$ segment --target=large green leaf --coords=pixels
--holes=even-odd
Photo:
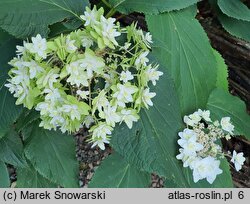
[[[20,106],[16,106],[15,104],[15,100],[13,97],[5,87],[1,87],[3,88],[0,88],[0,99],[1,97],[0,104],[0,138],[4,137],[9,130],[10,129],[12,128],[13,124],[17,119],[19,115],[20,115],[22,111],[22,107]]]
[[[231,117],[232,122],[235,127],[235,131],[234,131],[236,135],[243,135],[249,138],[250,138],[250,117],[247,113],[246,111],[246,107],[245,103],[235,96],[233,96],[229,93],[221,89],[215,89],[211,94],[208,101],[207,107],[211,112],[211,117],[215,120],[219,120],[223,117],[227,117],[225,116]]]
[[[14,130],[10,129],[2,139],[0,139],[0,161],[11,164],[15,166],[25,166],[26,164],[23,154],[23,145],[21,140],[18,134]]]
[[[228,82],[228,69],[227,65],[226,65],[224,60],[220,54],[220,53],[215,50],[213,50],[216,60],[217,64],[217,78],[216,87],[221,88],[226,91],[227,91],[229,90],[228,85],[229,87]]]
[[[36,171],[34,167],[31,166],[33,165],[30,165],[26,168],[18,168],[17,171],[17,187],[20,188],[53,188],[57,187],[57,185],[52,183],[52,182],[45,178]]]
[[[8,170],[6,166],[3,162],[0,161],[0,188],[8,188],[10,186],[10,182]]]
[[[8,72],[10,68],[9,64],[8,66],[8,61],[12,58],[15,53],[15,46],[17,42],[16,40],[15,40],[9,35],[1,30],[0,31],[0,99],[1,97],[0,104],[0,138],[1,138],[5,135],[16,120],[21,113],[22,109],[21,105],[20,107],[15,105],[15,100],[4,85],[8,76]]]
[[[230,17],[231,17],[235,18],[239,20],[250,21],[250,9],[240,0],[218,0],[218,5],[223,13]]]
[[[8,72],[10,68],[9,64],[8,66],[8,61],[10,61],[13,57],[15,54],[16,44],[19,42],[16,40],[11,36],[2,30],[0,28],[0,56],[1,54],[0,61],[0,88],[2,88],[2,87],[6,81],[6,79],[8,76]]]
[[[188,114],[199,108],[204,108],[210,93],[215,88],[216,80],[216,62],[207,36],[200,24],[194,17],[196,12],[196,7],[191,7],[177,12],[171,12],[158,15],[147,15],[146,17],[150,32],[156,40],[153,48],[153,52],[155,56],[168,70],[174,80],[175,84],[181,104],[182,114]]]
[[[26,140],[25,141],[25,155],[30,161],[34,167],[41,175],[55,183],[59,184],[64,187],[78,187],[78,164],[76,160],[75,153],[75,146],[74,139],[69,135],[54,131],[49,131],[39,127],[39,121],[35,121],[30,127],[25,129],[30,129],[30,131],[27,131],[23,134],[29,134],[29,136],[25,135]]]
[[[15,128],[18,132],[23,131],[25,132],[30,130],[31,129],[26,127],[28,127],[35,121],[40,119],[40,113],[37,111],[33,109],[32,110],[24,109],[24,111],[22,113],[19,117],[15,125]],[[26,138],[24,136],[27,136],[27,134],[23,135],[24,141]]]
[[[134,11],[147,13],[150,14],[156,14],[162,12],[170,11],[175,10],[179,10],[187,7],[196,3],[197,3],[198,0],[110,0],[111,5],[115,8],[121,12],[125,13],[129,13]]]
[[[183,175],[182,168],[179,164],[179,162],[175,157],[177,153],[177,134],[182,125],[179,103],[174,87],[173,83],[166,70],[161,69],[164,73],[157,85],[157,86],[151,88],[152,92],[156,92],[156,96],[153,100],[154,106],[147,110],[141,110],[140,115],[140,120],[133,124],[133,128],[129,129],[124,123],[116,127],[113,133],[111,141],[111,146],[131,164],[135,166],[140,170],[145,171],[150,173],[154,172],[161,176],[175,180],[181,187],[186,187],[186,182]]]
[[[50,27],[50,32],[48,38],[53,38],[58,36],[62,34],[63,33],[68,33],[72,31],[73,30],[69,28],[68,28],[65,26],[63,22],[60,22],[56,23],[50,26],[49,29]],[[78,29],[76,28],[74,29],[73,29],[74,30]]]
[[[130,129],[124,124],[119,125],[121,126],[116,127],[113,133],[111,141],[111,146],[131,164],[135,166],[140,170],[148,172],[154,172],[161,176],[165,177],[170,182],[172,187],[206,187],[211,186],[205,181],[201,181],[196,184],[192,183],[192,174],[186,169],[182,167],[182,163],[176,159],[178,147],[177,142],[178,137],[177,134],[182,127],[182,121],[177,97],[170,78],[165,69],[164,74],[156,86],[151,89],[157,93],[157,94],[153,101],[155,105],[148,110],[141,110],[140,116],[141,116],[140,120],[134,124],[132,129]],[[228,166],[226,167],[224,162],[221,167],[225,173],[219,176],[213,186],[220,187],[227,187],[231,186],[231,179]],[[228,182],[221,182],[226,178]]]
[[[210,3],[217,14],[217,16],[224,29],[232,35],[245,40],[248,41],[250,41],[250,22],[245,21],[236,19],[228,16],[222,13],[222,12],[218,6],[217,4],[217,0],[209,0]]]
[[[248,41],[250,41],[250,22],[243,21],[234,19],[234,18],[227,17],[227,16],[219,12],[218,17],[223,27],[232,35],[245,40]]]
[[[103,161],[96,171],[89,185],[89,187],[94,188],[144,188],[149,187],[151,180],[151,175],[148,173],[142,172],[132,165],[131,165],[118,154],[117,153],[113,153],[113,154]]]
[[[0,2],[0,26],[11,34],[19,38],[23,38],[34,35],[39,33],[45,37],[49,32],[48,26],[52,24],[63,20],[66,18],[77,18],[77,15],[82,14],[84,10],[86,5],[88,5],[88,0],[26,0],[5,0]]]

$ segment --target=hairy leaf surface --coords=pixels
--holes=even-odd
[[[31,166],[33,165],[30,165],[26,168],[18,168],[17,171],[17,187],[20,188],[56,188],[57,186],[57,185],[48,180],[38,173],[34,167]]]
[[[2,0],[0,3],[0,27],[7,31],[11,34],[19,38],[24,38],[35,35],[39,33],[43,36],[47,36],[49,32],[48,26],[57,22],[62,21],[67,18],[75,18],[79,20],[77,16],[83,13],[86,5],[88,5],[88,0],[25,0]]]
[[[21,139],[18,134],[18,133],[11,129],[10,129],[2,139],[0,139],[0,161],[2,161],[6,163],[11,164],[15,166],[25,166],[26,164],[23,154],[23,145]]]
[[[157,85],[150,90],[156,93],[156,97],[153,100],[154,106],[149,108],[149,110],[141,110],[140,115],[140,120],[133,124],[133,128],[129,129],[124,123],[116,127],[112,135],[111,144],[114,149],[126,159],[131,164],[135,165],[138,169],[149,172],[149,173],[154,172],[161,176],[174,180],[181,186],[186,187],[186,182],[179,161],[175,158],[177,150],[177,134],[182,125],[179,103],[171,78],[168,76],[167,71],[160,68],[164,73]]]
[[[216,62],[207,36],[200,24],[194,17],[196,13],[196,7],[192,7],[176,12],[171,12],[158,15],[147,15],[146,17],[149,29],[155,39],[155,43],[153,48],[153,52],[155,56],[168,70],[171,76],[174,80],[180,101],[183,114],[189,114],[199,108],[204,108],[206,104],[211,91],[215,88],[216,82]]]
[[[129,13],[134,11],[147,13],[148,14],[155,14],[163,12],[182,9],[194,4],[199,0],[135,0],[110,0],[111,5],[121,12],[125,13]]]
[[[96,188],[144,188],[149,187],[151,180],[151,175],[148,173],[142,172],[137,169],[137,168],[130,164],[123,158],[118,154],[117,153],[113,153],[113,154],[104,160],[95,172],[95,173],[89,185],[89,187]]]
[[[78,164],[76,160],[75,153],[75,144],[73,138],[69,135],[54,131],[49,131],[39,127],[39,122],[34,122],[30,128],[29,127],[30,131],[23,132],[25,134],[29,134],[29,136],[24,136],[27,138],[25,142],[25,155],[30,161],[34,167],[41,175],[55,183],[62,185],[64,187],[78,187]]]
[[[6,82],[8,76],[8,72],[10,68],[9,64],[8,66],[8,61],[14,56],[15,52],[15,46],[17,42],[15,39],[6,33],[1,30],[0,31],[0,100],[0,138],[5,137],[3,136],[7,133],[22,111],[22,107],[20,106],[16,106],[14,97],[12,96],[4,85]]]

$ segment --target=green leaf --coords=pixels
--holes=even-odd
[[[234,130],[235,135],[243,135],[247,137],[248,138],[250,138],[250,117],[247,113],[246,111],[246,107],[245,103],[235,96],[233,96],[229,93],[221,89],[215,89],[211,94],[208,101],[207,107],[211,112],[211,116],[213,120],[219,120],[223,117],[230,117],[233,125],[235,126],[235,132]]]
[[[8,188],[10,186],[10,182],[8,170],[6,166],[3,162],[0,161],[0,188]]]
[[[35,35],[39,33],[43,36],[47,36],[49,32],[48,26],[54,23],[62,21],[67,18],[71,18],[73,17],[77,19],[80,14],[82,14],[85,8],[88,4],[87,0],[32,0],[9,0],[7,1],[0,1],[0,27],[7,31],[11,34],[19,38],[24,38]]]
[[[116,127],[113,133],[111,141],[111,146],[131,164],[135,166],[140,170],[145,171],[150,173],[154,172],[160,176],[164,177],[171,183],[171,187],[196,187],[194,186],[208,187],[208,183],[204,181],[199,182],[195,185],[192,181],[192,175],[183,167],[181,162],[176,159],[178,148],[177,141],[178,137],[177,133],[182,128],[182,121],[178,101],[172,81],[165,70],[163,75],[159,81],[156,87],[152,87],[152,91],[156,92],[156,96],[153,100],[154,106],[147,110],[141,110],[140,119],[137,123],[133,124],[133,128],[129,129],[125,124],[121,124],[120,126]],[[223,171],[227,174],[221,175],[222,180],[226,178],[228,181],[224,183],[220,182],[220,176],[214,184],[216,186],[225,187],[230,186],[229,184],[231,177],[228,177],[229,170],[222,164]],[[160,66],[161,72],[163,70]]]
[[[217,15],[218,18],[224,29],[232,35],[247,41],[250,41],[250,22],[245,21],[241,20],[238,20],[234,18],[229,17],[221,12],[220,8],[218,7],[217,2],[216,0],[211,0],[208,2],[210,2],[214,10],[216,11]]]
[[[240,0],[218,0],[218,5],[223,13],[230,17],[240,20],[246,21],[250,21],[250,9]]]
[[[214,54],[217,64],[217,78],[216,87],[221,88],[226,91],[227,91],[229,90],[228,85],[229,87],[228,82],[228,69],[227,65],[226,65],[224,60],[221,55],[217,51],[213,49]]]
[[[151,88],[151,91],[156,93],[156,97],[153,100],[154,106],[149,108],[149,110],[142,109],[140,113],[140,120],[133,124],[133,128],[129,129],[124,123],[116,127],[113,133],[111,141],[111,146],[131,164],[135,166],[140,170],[145,171],[150,173],[154,172],[160,176],[175,180],[181,187],[186,187],[186,182],[183,175],[182,168],[179,164],[179,162],[176,158],[177,150],[177,136],[178,130],[182,127],[182,123],[180,111],[179,102],[171,79],[168,75],[167,71],[160,67],[160,71],[165,72],[158,82],[157,86]]]
[[[14,98],[5,87],[1,87],[3,88],[0,88],[0,96],[1,100],[0,101],[0,138],[4,137],[9,130],[10,129],[12,128],[13,124],[17,119],[19,115],[20,115],[22,111],[22,107],[20,106],[16,106],[15,104],[15,100]]]
[[[135,167],[131,165],[126,161],[118,154],[117,153],[113,153],[113,154],[103,161],[99,167],[97,169],[89,185],[90,188],[144,188],[149,187],[151,180],[151,175],[148,173],[142,172],[140,171]]]
[[[135,11],[150,14],[155,14],[168,11],[179,10],[185,8],[194,4],[199,0],[109,0],[110,4],[119,11],[123,13],[130,13]]]
[[[164,182],[164,187],[169,188],[178,188],[179,186],[171,179],[165,179]]]
[[[200,24],[194,17],[196,12],[196,7],[192,7],[176,12],[171,12],[158,15],[147,15],[146,18],[149,29],[155,39],[155,43],[153,46],[153,51],[154,55],[168,70],[175,83],[181,105],[182,113],[184,114],[188,114],[200,108],[204,108],[207,102],[210,92],[215,88],[216,82],[216,62],[207,36]]]
[[[64,23],[60,22],[59,22],[57,23],[56,23],[50,26],[49,29],[50,27],[50,32],[48,37],[51,38],[53,38],[58,36],[62,34],[63,33],[68,33],[72,30],[70,29],[66,27],[65,27]]]
[[[18,134],[14,130],[10,129],[8,133],[1,139],[0,140],[0,161],[2,161],[6,163],[11,164],[15,166],[20,166],[22,167],[26,165],[26,163],[23,154],[23,145],[21,139]]]
[[[15,128],[18,132],[22,131],[26,132],[27,130],[28,132],[30,128],[29,127],[33,122],[40,119],[40,115],[38,111],[34,110],[32,110],[24,109],[24,110],[17,120],[16,125],[15,123]],[[25,137],[24,140],[26,139]]]
[[[4,85],[8,76],[8,72],[10,68],[9,64],[8,66],[8,61],[12,58],[15,53],[15,48],[17,41],[15,40],[9,35],[1,30],[0,31],[0,83],[0,99],[1,97],[0,104],[0,138],[2,138],[9,130],[20,114],[21,114],[22,108],[21,106],[16,106],[15,103],[16,100],[12,96]]]
[[[224,28],[225,29],[232,35],[247,41],[250,41],[250,22],[243,21],[234,19],[226,16],[227,15],[222,14],[218,14],[218,17],[221,23]]]
[[[35,121],[31,126],[29,132],[24,132],[24,134],[30,134],[29,137],[26,135],[24,135],[26,139],[25,142],[25,155],[30,161],[34,167],[41,175],[55,183],[59,184],[64,187],[78,187],[78,164],[75,155],[75,143],[73,138],[67,134],[63,134],[58,131],[49,131],[39,127],[39,121]]]
[[[58,22],[50,26],[49,25],[50,32],[48,36],[48,38],[53,38],[58,36],[62,34],[62,33],[66,33],[67,34],[71,32],[72,30],[76,30],[77,29],[81,26],[82,26],[82,21],[77,20],[79,19],[73,18],[72,19],[68,19],[68,21],[64,22]]]
[[[26,168],[18,168],[17,171],[17,187],[20,188],[53,188],[57,187],[57,185],[48,180],[38,173],[32,165],[30,165]]]
[[[0,88],[2,88],[5,83],[8,76],[8,72],[10,68],[10,67],[8,64],[8,63],[14,56],[15,54],[16,44],[19,42],[16,40],[11,36],[2,30],[0,28],[0,56],[1,54],[0,61]]]

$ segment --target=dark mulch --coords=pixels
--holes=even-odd
[[[235,187],[243,188],[246,187],[250,187],[250,142],[248,141],[243,137],[239,137],[237,138],[232,138],[231,140],[227,141],[223,141],[223,148],[226,153],[228,151],[233,152],[233,150],[236,150],[238,152],[244,152],[244,156],[246,157],[246,160],[242,169],[238,172],[237,172],[232,164],[231,162],[230,164],[230,158],[228,158],[229,163],[232,176]]]
[[[91,144],[90,144],[84,140],[86,140],[86,134],[78,134],[75,136],[76,144],[77,144],[76,151],[76,155],[77,159],[79,162],[80,166],[80,170],[79,177],[80,187],[87,187],[88,183],[91,179],[93,175],[95,170],[100,164],[102,160],[106,158],[110,153],[111,155],[111,149],[112,148],[108,147],[103,151],[98,148],[99,147],[91,148]]]
[[[86,140],[86,133],[84,134],[80,134],[80,133],[75,136],[76,144],[77,144],[76,151],[76,155],[80,165],[79,181],[80,187],[86,188],[87,187],[89,182],[94,174],[95,171],[103,160],[111,154],[112,152],[111,148],[108,145],[104,151],[103,151],[96,147],[97,148],[91,148],[91,144],[89,144]],[[151,182],[152,180],[150,187],[155,188],[162,188],[163,186],[163,179],[162,179],[158,176],[156,174],[152,174],[151,177]]]

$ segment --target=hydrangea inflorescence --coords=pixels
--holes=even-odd
[[[93,142],[93,146],[98,145],[101,149],[105,148],[104,143],[108,143],[113,129],[116,123],[125,122],[130,129],[139,118],[139,112],[141,108],[148,108],[153,105],[152,99],[156,94],[150,91],[149,86],[149,82],[156,86],[156,82],[163,73],[157,70],[158,64],[149,64],[148,56],[153,37],[148,33],[144,34],[142,30],[136,28],[136,24],[123,28],[118,24],[114,18],[105,18],[103,7],[98,10],[95,7],[91,10],[87,7],[84,15],[80,16],[84,23],[84,29],[77,30],[66,35],[62,35],[48,41],[39,35],[31,38],[31,42],[24,41],[22,46],[17,46],[17,56],[9,64],[14,67],[9,72],[10,78],[5,86],[9,88],[10,92],[17,98],[16,104],[21,104],[30,109],[34,108],[40,112],[41,120],[40,126],[46,129],[59,129],[63,132],[75,132],[84,126],[90,129],[91,137],[89,141]],[[121,42],[116,41],[118,36],[126,42]]]
[[[189,167],[193,172],[193,179],[195,183],[202,179],[206,179],[211,185],[218,175],[222,173],[222,171],[220,168],[220,158],[227,156],[231,157],[231,155],[223,152],[219,144],[218,143],[220,138],[230,139],[233,134],[234,129],[234,125],[230,122],[230,117],[223,117],[220,121],[212,121],[210,117],[210,111],[206,110],[202,111],[201,109],[187,116],[184,116],[184,122],[187,126],[183,131],[178,133],[179,137],[178,143],[181,147],[179,150],[180,154],[177,155],[177,159],[182,160],[183,164],[183,167]],[[245,159],[243,156],[243,153],[236,153],[236,151],[233,151],[233,156],[231,160],[234,164],[237,171],[241,169]]]

